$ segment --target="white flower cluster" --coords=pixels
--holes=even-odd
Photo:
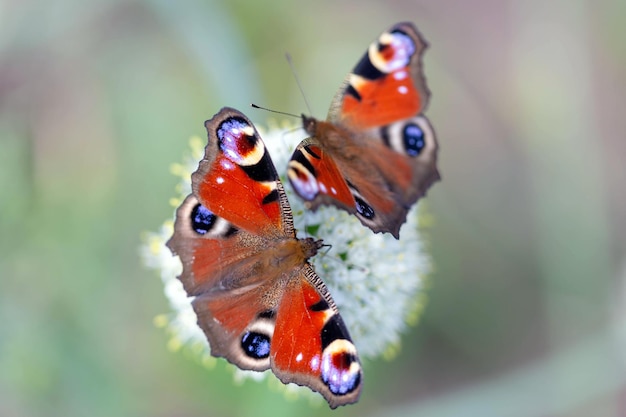
[[[408,323],[415,322],[425,303],[423,290],[426,277],[430,270],[430,261],[419,233],[418,208],[413,208],[401,230],[401,239],[397,240],[388,234],[374,234],[354,217],[332,207],[322,207],[316,212],[305,211],[304,205],[291,189],[290,184],[282,178],[293,210],[295,226],[301,238],[306,232],[332,246],[311,260],[318,274],[328,286],[362,359],[393,355],[398,349],[401,335]],[[173,220],[168,220],[158,232],[148,234],[141,251],[146,265],[159,271],[165,287],[165,293],[173,310],[172,314],[158,317],[157,323],[167,327],[173,337],[170,343],[172,348],[183,346],[203,346],[199,350],[208,358],[209,347],[204,335],[196,323],[196,317],[186,293],[177,277],[182,269],[178,257],[173,256],[165,244],[172,234]],[[270,130],[259,130],[280,175],[284,172],[291,154],[299,141],[292,125],[270,123]],[[195,170],[204,152],[205,140],[195,137],[191,139],[192,155],[182,164],[174,165],[172,171],[182,179],[179,198],[173,200],[172,205],[177,206],[190,191],[190,174]]]

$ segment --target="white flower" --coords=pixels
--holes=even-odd
[[[388,234],[374,234],[354,217],[332,207],[322,207],[316,212],[306,211],[302,202],[293,192],[288,181],[281,175],[293,212],[295,225],[300,237],[307,231],[331,246],[328,251],[323,251],[311,260],[318,274],[326,283],[357,348],[361,359],[393,356],[399,348],[401,334],[406,330],[408,323],[415,323],[425,303],[424,288],[426,277],[430,270],[430,261],[419,233],[419,209],[414,206],[401,230],[401,239],[397,240]],[[172,220],[168,220],[158,232],[147,234],[141,251],[146,266],[159,271],[173,313],[156,318],[157,324],[167,327],[172,336],[170,347],[175,350],[183,345],[199,350],[203,359],[213,363],[209,356],[210,349],[203,333],[196,323],[196,317],[186,293],[177,277],[182,269],[178,258],[173,256],[164,243],[172,236]],[[295,130],[292,124],[284,123],[280,126],[270,120],[269,129],[259,129],[279,174],[284,173],[290,156],[302,137],[300,129]],[[191,141],[192,154],[181,164],[173,165],[172,172],[182,178],[178,198],[171,200],[175,208],[190,191],[190,174],[197,169],[198,162],[203,156],[206,141],[195,136]],[[244,375],[266,375],[258,373],[236,370],[237,379]]]

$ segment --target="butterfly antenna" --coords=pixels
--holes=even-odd
[[[313,114],[309,103],[305,94],[301,83],[296,70],[293,63],[290,53],[286,53],[286,58],[288,62],[298,87],[300,91],[304,101],[309,113],[309,115]]]
[[[264,110],[273,113],[280,114],[290,116],[290,117],[301,118],[301,116],[292,113],[275,110],[260,106],[253,103],[251,103],[251,107],[258,109]]]
[[[332,249],[332,245],[330,244],[323,243],[319,249],[324,248],[323,252],[322,253],[323,255],[327,255],[330,251]]]

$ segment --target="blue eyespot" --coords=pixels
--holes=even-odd
[[[193,209],[191,213],[191,224],[194,231],[199,234],[203,235],[210,231],[213,227],[217,218],[214,214],[201,204],[197,204]]]
[[[358,361],[354,355],[347,352],[338,352],[326,353],[326,351],[323,355],[321,370],[321,376],[322,380],[328,387],[331,392],[335,395],[346,395],[353,391],[360,385],[361,379],[360,365],[356,369],[352,369],[352,364]]]
[[[268,357],[270,352],[270,338],[266,335],[255,332],[247,331],[243,336],[241,340],[241,345],[246,355],[252,358],[257,359],[263,359]]]
[[[375,217],[375,213],[372,207],[366,203],[363,199],[360,198],[355,196],[356,206],[357,212],[362,216],[367,219],[371,219]]]
[[[424,133],[422,129],[416,124],[411,123],[406,125],[403,130],[403,136],[404,146],[406,151],[409,156],[415,156],[419,155],[424,148],[425,144]]]

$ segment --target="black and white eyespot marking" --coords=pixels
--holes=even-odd
[[[247,151],[254,149],[258,140],[254,133],[254,130],[245,119],[237,116],[233,116],[226,119],[220,123],[216,131],[220,147],[226,152],[231,150],[241,152],[242,150]],[[237,145],[242,148],[237,149]],[[247,155],[241,155],[244,157]]]
[[[379,40],[371,44],[367,52],[361,59],[355,67],[352,73],[369,80],[375,80],[380,78],[391,72],[399,67],[398,63],[392,59],[388,59],[388,55],[395,55],[395,49],[402,49],[397,53],[404,62],[401,66],[405,66],[408,64],[410,57],[415,51],[415,47],[410,37],[402,30],[397,29],[389,33],[385,33],[380,36]],[[346,94],[350,94],[360,101],[361,97],[353,87],[349,84]],[[388,48],[395,48],[394,51],[387,51]],[[388,60],[392,65],[385,65]]]
[[[347,180],[347,184],[355,200],[355,207],[357,211],[357,216],[363,218],[368,224],[369,222],[367,221],[373,219],[376,215],[375,211],[370,204],[366,202],[366,201],[355,186],[351,182]]]
[[[361,383],[361,377],[360,366],[359,370],[351,373],[350,378],[344,381],[343,379],[341,382],[329,385],[330,390],[337,395],[345,395],[349,394],[359,387]]]
[[[218,137],[223,141],[224,136],[230,134],[239,134],[238,132],[243,130],[250,126],[248,122],[243,117],[235,116],[230,116],[222,121],[219,125],[217,129]]]
[[[351,96],[358,101],[362,101],[362,97],[358,90],[361,81],[366,80],[377,80],[408,65],[416,50],[416,46],[412,38],[405,32],[399,29],[396,29],[390,32],[386,32],[381,35],[378,40],[372,43],[365,54],[357,64],[353,70],[346,88],[344,94]]]
[[[265,146],[258,136],[254,128],[244,118],[237,116],[233,116],[227,118],[219,124],[216,130],[216,134],[218,138],[218,146],[227,158],[241,167],[248,167],[267,163],[268,156],[266,154]]]
[[[350,339],[347,329],[339,314],[333,314],[328,318],[323,327],[321,333],[322,356],[321,371],[321,378],[323,382],[334,395],[346,395],[355,390],[360,385],[361,375],[361,369],[357,355],[356,348]],[[319,308],[320,311],[328,309],[328,304],[322,300],[310,308]]]
[[[248,331],[242,337],[241,342],[241,346],[245,354],[251,358],[258,360],[265,359],[269,357],[270,349],[270,337],[264,334]]]
[[[190,216],[191,226],[193,230],[197,233],[201,235],[205,234],[212,229],[217,219],[217,217],[205,207],[199,203],[194,206],[191,212]]]
[[[422,150],[425,146],[425,142],[424,133],[420,127],[416,124],[410,123],[404,126],[403,133],[403,140],[405,151],[409,156],[416,156],[420,154]]]
[[[372,43],[369,48],[367,55],[373,67],[382,74],[389,74],[402,68],[407,66],[416,51],[416,45],[412,38],[401,30],[397,29],[391,32],[385,32],[379,37],[378,42]]]
[[[393,130],[393,134],[396,135],[400,134],[401,136],[400,140],[397,138],[392,139],[390,135],[390,126],[384,126],[380,128],[380,132],[383,142],[386,146],[395,150],[401,153],[405,153],[410,156],[415,156],[419,155],[425,146],[425,136],[423,131],[419,125],[413,122],[406,123],[401,121],[402,126],[400,133],[397,128]]]
[[[375,217],[375,213],[374,209],[361,198],[357,196],[354,196],[356,204],[356,209],[358,213],[359,214],[363,217],[370,220],[374,218]]]
[[[218,237],[226,238],[239,231],[232,224],[222,218],[215,215],[211,211],[198,202],[192,209],[189,215],[190,227],[196,234],[213,238]]]
[[[267,361],[269,357],[271,341],[274,330],[273,312],[269,310],[260,313],[255,321],[252,322],[241,336],[240,343],[241,348],[245,356],[253,363],[260,363],[260,361]]]
[[[335,368],[329,367],[329,371],[324,373],[323,381],[334,395],[340,396],[349,394],[359,387],[361,380],[360,366],[354,371],[349,369],[343,372],[339,370],[344,367]],[[359,364],[351,358],[343,358],[336,361],[343,361],[347,363]]]
[[[361,380],[361,367],[358,361],[355,347],[348,339],[336,339],[323,350],[321,369],[321,378],[324,383],[334,395],[346,395],[358,388]]]
[[[434,146],[434,134],[431,126],[427,119],[422,116],[417,116],[410,119],[397,122],[381,128],[380,131],[384,143],[390,148],[397,152],[413,157],[417,157],[422,154],[427,147]]]

